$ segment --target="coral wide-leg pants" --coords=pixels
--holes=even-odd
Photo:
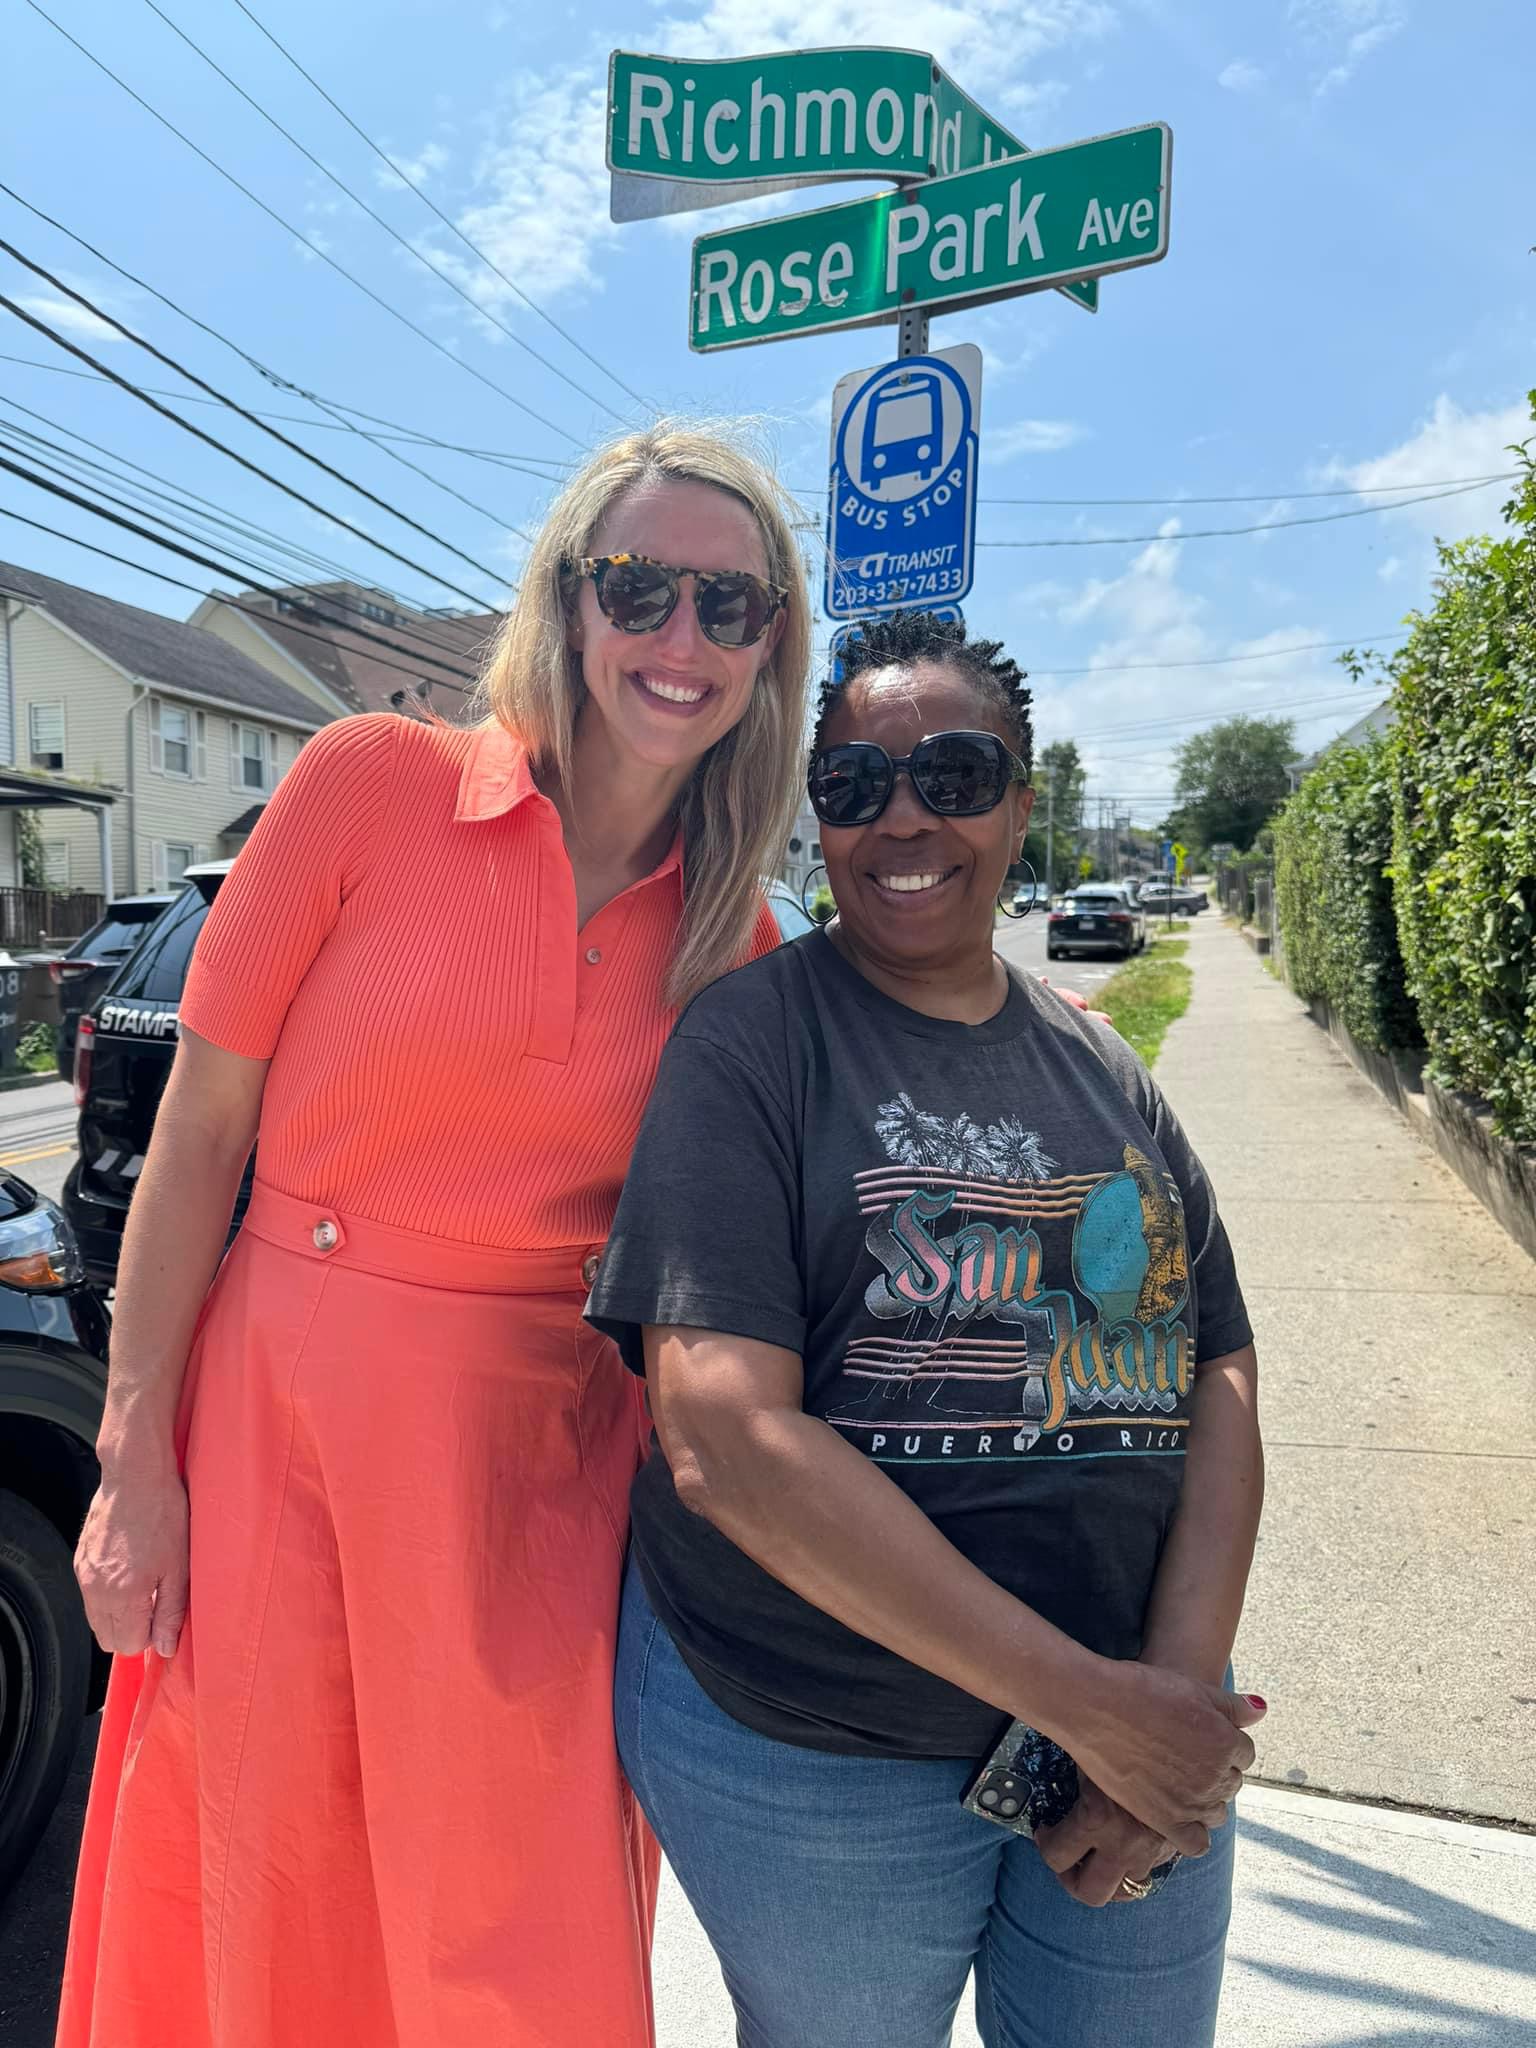
[[[110,1687],[83,1844],[58,2039],[63,2048],[644,2048],[652,2039],[648,1962],[657,1858],[615,1758],[611,1685],[629,1485],[642,1451],[642,1400],[612,1346],[581,1322],[583,1256],[591,1247],[528,1255],[481,1251],[359,1222],[258,1186],[247,1221],[217,1280],[192,1359],[183,1414],[191,1523],[191,1609],[175,1659],[118,1660]]]

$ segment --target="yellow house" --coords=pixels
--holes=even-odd
[[[172,887],[190,864],[237,853],[277,783],[311,733],[352,707],[327,690],[295,688],[212,632],[0,562],[0,754],[17,768],[119,792],[111,808],[112,887],[121,894]],[[96,820],[84,810],[38,810],[50,888],[103,891],[101,840]],[[0,883],[17,880],[13,833],[8,823],[0,828]]]

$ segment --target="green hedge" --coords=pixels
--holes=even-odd
[[[1392,664],[1398,719],[1392,737],[1395,897],[1401,947],[1437,1077],[1487,1100],[1504,1135],[1536,1143],[1536,473],[1527,446],[1524,484],[1509,508],[1507,535],[1442,548],[1436,604],[1413,622],[1410,640]]]
[[[1287,976],[1299,996],[1325,998],[1356,1040],[1383,1053],[1417,1046],[1421,1041],[1418,1020],[1406,986],[1390,877],[1393,819],[1388,744],[1377,735],[1362,745],[1331,747],[1274,821],[1276,892]]]

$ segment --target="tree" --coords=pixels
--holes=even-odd
[[[1054,888],[1070,874],[1073,856],[1080,832],[1087,775],[1074,742],[1069,739],[1056,741],[1039,751],[1032,776],[1037,798],[1024,852],[1041,881]],[[1046,843],[1048,819],[1053,829],[1050,862],[1055,872],[1048,875]]]
[[[48,887],[45,847],[36,812],[24,808],[14,812],[16,849],[22,885],[29,888],[39,889]]]
[[[1296,756],[1293,720],[1237,716],[1216,724],[1181,743],[1175,758],[1176,807],[1164,825],[1164,834],[1185,842],[1192,848],[1207,848],[1214,842],[1229,842],[1240,852],[1247,851],[1289,792],[1288,765]]]

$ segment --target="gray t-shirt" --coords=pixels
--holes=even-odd
[[[641,1328],[682,1324],[765,1341],[803,1356],[805,1407],[883,1469],[975,1565],[1084,1644],[1116,1659],[1137,1655],[1148,1594],[1180,1488],[1194,1366],[1247,1344],[1251,1330],[1206,1174],[1145,1067],[1123,1042],[1029,979],[1013,974],[1002,1011],[979,1027],[928,1018],[880,994],[818,931],[722,979],[689,1006],[666,1050],[587,1314],[642,1372]],[[633,1489],[634,1549],[649,1595],[691,1669],[716,1702],[748,1726],[796,1745],[853,1754],[980,1757],[998,1731],[999,1711],[864,1638],[800,1598],[679,1501],[664,1456],[654,1447]]]

